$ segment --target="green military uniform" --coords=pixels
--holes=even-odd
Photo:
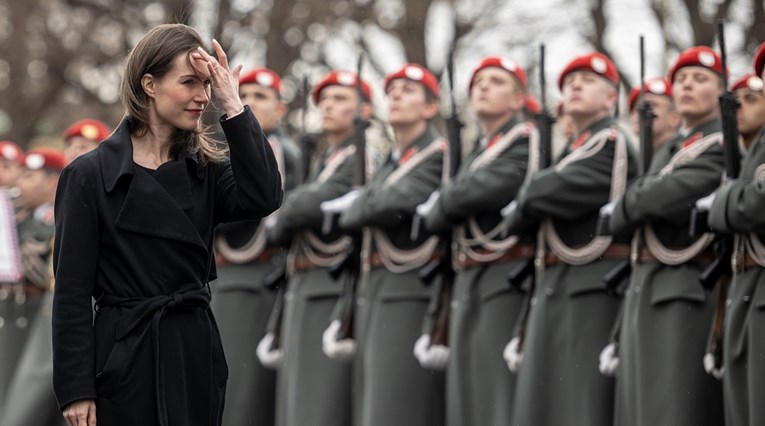
[[[602,376],[598,369],[598,354],[608,341],[609,332],[620,305],[620,297],[608,294],[602,284],[602,277],[621,260],[628,257],[627,237],[594,237],[600,208],[620,195],[635,167],[628,143],[616,127],[613,119],[608,117],[593,124],[568,145],[561,158],[555,165],[536,174],[518,195],[518,207],[508,219],[510,231],[522,229],[524,224],[542,221],[540,232],[544,238],[546,252],[538,255],[537,262],[544,265],[543,271],[539,271],[524,343],[524,360],[517,377],[512,425],[612,425],[613,379]]]
[[[457,176],[440,190],[441,195],[425,220],[427,230],[436,233],[447,231],[451,226],[459,226],[454,236],[459,248],[456,258],[459,267],[455,280],[449,323],[449,345],[451,349],[446,376],[447,426],[497,425],[510,425],[515,378],[508,369],[502,357],[503,348],[512,337],[512,329],[522,305],[524,294],[512,291],[507,282],[509,272],[533,255],[533,249],[527,241],[519,242],[517,237],[501,238],[496,231],[501,222],[500,210],[515,198],[528,173],[533,173],[539,160],[538,137],[535,146],[530,147],[528,134],[536,129],[513,118],[494,134],[479,141],[472,153],[465,159]]]
[[[648,174],[632,183],[615,208],[611,222],[612,230],[640,228],[642,247],[633,254],[634,266],[626,296],[620,335],[620,364],[618,372],[615,425],[723,425],[721,387],[719,382],[705,372],[702,360],[717,296],[706,292],[699,283],[699,275],[711,257],[707,247],[711,241],[712,235],[691,239],[688,232],[692,208],[696,200],[710,193],[719,186],[723,172],[723,159],[719,119],[714,119],[691,130],[688,136],[679,135],[662,146],[654,156]]]
[[[325,152],[308,183],[293,190],[285,199],[278,219],[272,231],[273,240],[279,242],[293,238],[288,261],[289,281],[287,285],[280,335],[284,356],[277,379],[277,426],[327,425],[336,426],[351,425],[351,364],[330,360],[322,351],[322,336],[341,291],[341,285],[332,280],[326,268],[338,262],[350,245],[350,239],[342,234],[335,225],[326,235],[320,232],[324,218],[319,204],[347,193],[352,186],[355,149],[348,139],[336,149]]]
[[[268,243],[266,233],[266,222],[271,219],[251,222],[237,222],[220,226],[216,238],[216,253],[221,261],[217,268],[218,278],[212,286],[214,292],[211,305],[215,315],[228,365],[231,373],[228,380],[223,425],[274,425],[276,372],[262,366],[255,355],[258,341],[265,333],[270,314],[274,306],[275,293],[263,286],[264,278],[284,261],[286,249]],[[278,130],[267,135],[275,155],[286,193],[300,182],[301,159],[298,148],[285,132]]]
[[[710,215],[710,225],[717,231],[737,233],[737,244],[734,259],[735,271],[726,306],[723,351],[725,371],[723,378],[723,390],[726,425],[735,426],[759,425],[765,423],[765,408],[762,403],[765,392],[765,339],[765,287],[765,258],[762,243],[765,239],[763,208],[764,199],[762,182],[765,177],[765,133],[761,133],[743,161],[740,178],[723,187],[718,191]]]
[[[423,369],[413,355],[414,344],[421,333],[422,322],[428,306],[431,291],[419,281],[418,269],[434,257],[439,238],[422,234],[411,240],[412,217],[418,204],[423,203],[442,181],[445,144],[429,129],[416,139],[397,161],[391,157],[381,167],[369,185],[342,216],[340,222],[344,228],[355,231],[365,228],[370,250],[365,253],[362,279],[359,288],[358,304],[368,305],[356,322],[361,328],[356,329],[356,335],[363,334],[360,344],[364,347],[355,355],[361,358],[354,373],[362,375],[361,407],[353,407],[358,413],[359,426],[419,425],[436,426],[444,422],[443,373]]]
[[[51,250],[50,244],[54,231],[52,216],[46,209],[52,209],[51,205],[37,210],[36,214],[29,213],[18,225],[18,235],[21,251],[24,276],[21,283],[7,284],[0,284],[0,318],[2,322],[0,329],[0,386],[0,408],[2,408],[7,397],[6,392],[17,369],[22,351],[29,335],[30,327],[36,316],[42,296],[49,286],[49,262]]]

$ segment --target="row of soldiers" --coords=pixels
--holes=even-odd
[[[0,366],[0,426],[57,426],[66,424],[58,409],[52,388],[51,309],[53,296],[51,263],[52,241],[54,233],[54,215],[53,206],[59,175],[63,168],[76,157],[97,147],[99,142],[109,136],[110,130],[103,122],[91,118],[73,122],[63,133],[64,151],[48,147],[35,148],[25,152],[19,145],[11,141],[0,141],[0,245]]]
[[[216,241],[217,274],[212,305],[217,318],[230,371],[224,417],[225,425],[522,425],[752,425],[764,422],[765,410],[758,400],[765,392],[762,332],[765,292],[758,290],[765,254],[760,238],[765,114],[762,77],[765,60],[765,44],[756,52],[754,72],[734,82],[740,141],[722,141],[719,99],[724,92],[727,70],[716,50],[701,45],[682,51],[665,78],[648,79],[630,94],[629,105],[634,118],[643,105],[653,110],[651,137],[656,151],[639,177],[636,147],[614,119],[620,81],[615,63],[600,53],[585,54],[569,61],[557,80],[562,97],[557,120],[568,141],[549,165],[549,144],[527,101],[529,90],[525,71],[509,58],[487,57],[473,70],[467,90],[482,135],[456,169],[457,151],[433,129],[441,91],[436,77],[421,65],[409,64],[384,78],[393,147],[380,162],[365,153],[364,130],[373,110],[370,86],[351,71],[332,71],[313,87],[312,98],[321,115],[325,147],[307,173],[301,168],[309,156],[280,129],[284,113],[278,74],[259,68],[241,77],[240,92],[268,135],[280,165],[287,196],[280,211],[260,222],[243,222],[220,228]],[[701,287],[699,276],[714,258],[718,239],[710,229],[693,236],[689,231],[692,211],[700,198],[714,232],[738,234],[731,290],[722,343],[724,364],[703,362],[722,286]],[[734,143],[745,155],[740,179],[723,182],[723,143]],[[604,287],[604,277],[624,262],[633,266],[627,278]],[[437,265],[436,280],[426,279],[431,265]],[[608,233],[596,230],[605,217]]]

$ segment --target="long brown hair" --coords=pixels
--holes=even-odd
[[[132,133],[139,137],[146,135],[150,130],[149,123],[150,99],[144,90],[140,80],[146,74],[150,74],[156,79],[160,79],[169,72],[176,57],[180,54],[187,54],[203,45],[202,39],[193,28],[182,24],[164,24],[151,29],[130,52],[126,60],[124,75],[121,82],[120,97],[126,110]],[[171,137],[170,155],[175,157],[184,150],[196,156],[204,167],[208,162],[218,163],[224,160],[226,153],[225,146],[217,142],[208,128],[199,128],[192,131],[177,129]]]

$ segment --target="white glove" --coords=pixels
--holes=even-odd
[[[696,208],[702,211],[707,211],[711,210],[712,205],[716,197],[716,193],[713,193],[705,197],[698,199],[695,204]]]
[[[514,373],[518,372],[523,360],[523,352],[519,352],[520,337],[514,337],[506,346],[503,352],[503,357],[507,364],[510,371]]]
[[[511,202],[500,211],[500,212],[503,217],[507,217],[511,215],[518,208],[518,204],[515,200]]]
[[[430,345],[430,334],[422,334],[415,343],[413,352],[422,367],[432,370],[444,370],[448,362],[450,354],[450,348],[443,345]]]
[[[355,355],[356,349],[356,341],[352,339],[346,339],[338,340],[338,336],[341,325],[340,320],[333,320],[327,329],[323,332],[322,339],[322,349],[326,356],[337,361],[348,361]]]
[[[323,213],[324,219],[322,227],[322,232],[326,234],[330,232],[333,218],[335,215],[339,215],[348,210],[354,201],[360,196],[360,189],[354,189],[337,198],[331,200],[325,201],[320,204],[320,208]]]
[[[256,349],[256,354],[261,364],[265,367],[271,369],[276,369],[281,366],[284,354],[282,348],[273,349],[274,332],[268,332],[259,342]]]
[[[422,217],[426,217],[432,210],[440,196],[440,191],[434,191],[425,202],[420,204],[416,208],[416,214]]]
[[[724,375],[725,371],[724,365],[719,368],[719,369],[715,367],[715,362],[713,353],[706,353],[703,359],[704,368],[706,372],[714,377],[719,380],[722,380]]]
[[[615,208],[615,202],[611,202],[604,205],[600,208],[599,215],[602,217],[611,217]]]
[[[616,353],[616,343],[610,343],[602,350],[599,356],[599,369],[602,374],[608,377],[615,377],[619,364],[620,359]]]

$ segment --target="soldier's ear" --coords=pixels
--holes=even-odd
[[[276,112],[278,120],[281,121],[285,116],[288,113],[289,109],[288,105],[284,102],[282,101],[278,101],[276,109]]]

